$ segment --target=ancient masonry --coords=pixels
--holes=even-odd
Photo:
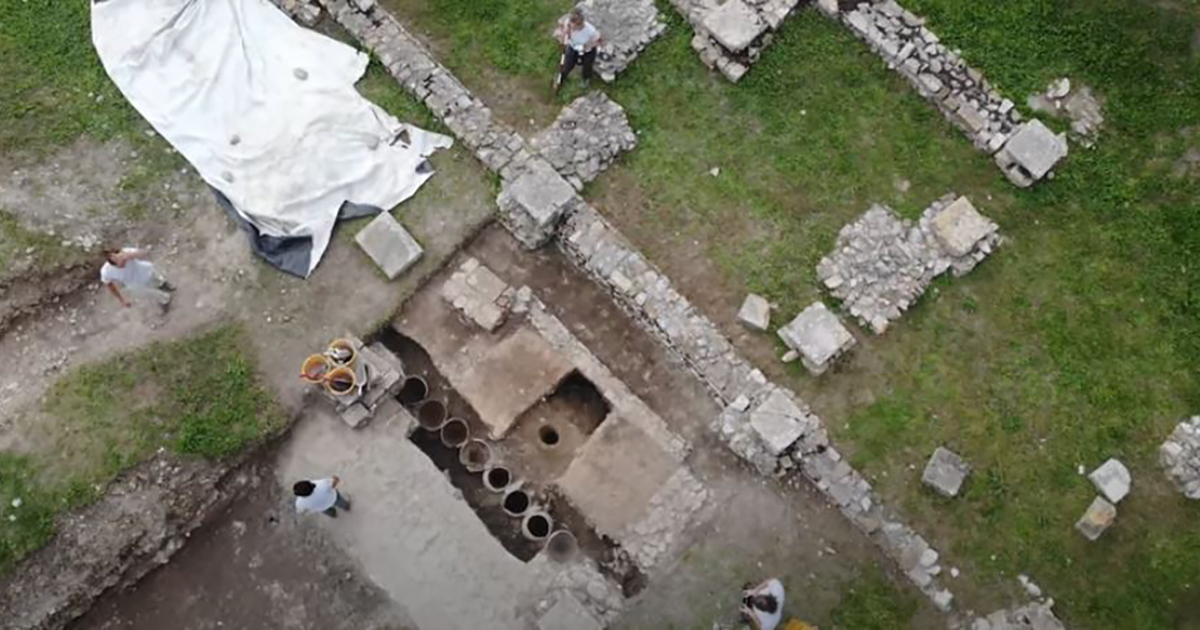
[[[926,99],[930,101],[954,124],[970,137],[976,147],[992,155],[1010,181],[1021,187],[1027,187],[1049,174],[1052,168],[1068,154],[1065,135],[1055,135],[1037,120],[1023,123],[1013,101],[1003,97],[978,71],[965,63],[958,52],[943,45],[937,35],[925,26],[925,20],[906,10],[894,0],[860,2],[848,10],[840,8],[848,3],[831,0],[818,0],[817,5],[827,15],[840,21],[885,59],[890,67],[901,73]]]
[[[535,136],[529,144],[579,191],[585,183],[592,181],[621,154],[636,147],[637,139],[622,108],[601,92],[592,92],[575,100],[561,112],[552,125]]]
[[[931,204],[916,223],[902,219],[888,208],[876,204],[856,221],[845,226],[840,232],[833,252],[818,264],[817,273],[819,280],[842,302],[845,309],[877,334],[881,333],[919,298],[934,279],[950,269],[957,277],[969,272],[1001,242],[997,225],[977,212],[968,199],[949,194]]]
[[[654,0],[581,0],[576,6],[604,37],[594,68],[604,82],[612,82],[618,74],[626,69],[644,48],[665,31],[666,25],[660,18]],[[562,37],[562,27],[568,17],[563,15],[553,36],[561,43]]]
[[[1200,416],[1195,416],[1180,423],[1159,449],[1160,461],[1166,470],[1169,477],[1175,482],[1182,493],[1190,499],[1200,499]]]
[[[483,164],[500,175],[503,189],[498,199],[501,220],[525,246],[537,247],[559,234],[557,242],[567,258],[610,290],[619,305],[678,355],[725,408],[713,424],[729,447],[764,475],[784,477],[800,473],[820,489],[850,521],[872,539],[941,610],[949,611],[954,595],[939,584],[939,553],[878,500],[869,482],[853,469],[829,442],[824,425],[794,393],[771,382],[739,354],[715,326],[674,289],[669,281],[592,207],[588,205],[545,159],[535,154],[520,135],[492,118],[492,113],[427,52],[423,46],[372,0],[317,0],[324,9],[380,58],[405,89],[428,106],[476,155]]]
[[[706,65],[721,72],[729,80],[737,82],[758,59],[762,50],[772,41],[773,33],[799,3],[799,0],[728,0],[722,3],[717,0],[671,0],[672,4],[693,26],[694,34],[691,44]]]

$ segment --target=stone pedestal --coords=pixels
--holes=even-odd
[[[551,239],[559,221],[564,214],[582,201],[576,194],[574,188],[543,159],[535,157],[529,161],[527,168],[504,186],[497,199],[503,221],[513,234],[526,248],[533,249],[540,247]]]
[[[799,352],[803,363],[810,372],[818,375],[824,372],[835,359],[855,344],[854,336],[822,302],[816,302],[807,308],[788,324],[779,330],[778,334],[789,347]]]
[[[423,254],[423,249],[406,229],[388,212],[382,212],[355,236],[355,241],[390,280],[394,279],[417,262]]]

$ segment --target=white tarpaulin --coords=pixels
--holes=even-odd
[[[92,5],[93,40],[106,71],[129,101],[197,170],[263,238],[277,242],[299,238],[312,244],[295,273],[307,276],[321,258],[344,202],[388,210],[414,194],[432,173],[424,158],[436,149],[450,146],[450,139],[402,123],[359,95],[353,86],[366,70],[368,57],[339,42],[300,27],[266,0],[103,0]]]

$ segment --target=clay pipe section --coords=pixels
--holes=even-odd
[[[502,466],[494,466],[485,470],[483,477],[483,484],[490,490],[494,492],[504,492],[512,482],[512,475],[510,470]]]
[[[468,441],[470,435],[470,431],[467,424],[464,420],[457,418],[452,418],[441,427],[440,434],[440,438],[443,445],[449,448],[459,448]]]
[[[428,394],[428,384],[421,376],[408,376],[404,381],[397,395],[398,401],[403,405],[411,408],[422,402]]]
[[[557,530],[549,538],[546,543],[545,549],[550,559],[559,562],[564,562],[570,560],[575,554],[578,549],[578,544],[576,538],[570,531],[564,530]]]
[[[419,405],[416,411],[418,423],[423,429],[433,432],[441,429],[446,422],[446,405],[440,401],[431,399],[425,401]]]
[[[543,512],[530,512],[524,518],[522,522],[522,533],[527,539],[535,542],[545,540],[549,535],[553,526],[553,521],[549,515]]]
[[[515,489],[506,493],[502,501],[502,507],[506,514],[512,517],[521,517],[530,509],[532,502],[531,498],[527,492],[519,489]]]
[[[471,439],[459,450],[459,457],[460,461],[469,472],[481,472],[487,465],[491,457],[491,450],[487,443],[477,439]]]

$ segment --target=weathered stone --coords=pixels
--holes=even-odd
[[[1131,483],[1131,475],[1123,463],[1116,459],[1109,459],[1089,475],[1089,479],[1104,496],[1113,504],[1119,503],[1130,491]]]
[[[745,50],[767,30],[767,24],[742,0],[728,0],[728,1],[709,12],[703,23],[704,27],[718,43],[731,52],[739,53]]]
[[[935,214],[932,220],[933,231],[939,243],[948,250],[951,255],[957,257],[966,256],[974,250],[978,243],[997,230],[998,226],[978,213],[967,197],[961,196],[951,204]]]
[[[1189,499],[1200,499],[1200,416],[1195,416],[1178,424],[1170,436],[1161,446],[1159,450],[1160,463],[1166,470],[1168,476],[1174,481],[1181,492]]]
[[[381,213],[355,236],[355,241],[389,279],[394,279],[418,261],[423,253],[421,246],[390,213],[385,211]]]
[[[1103,497],[1096,497],[1085,513],[1075,525],[1076,529],[1091,541],[1097,540],[1105,530],[1111,526],[1117,515],[1116,507]]]
[[[941,494],[947,497],[954,497],[958,494],[965,479],[970,471],[970,466],[958,455],[943,447],[938,447],[933,454],[925,467],[922,477],[922,482],[931,487]]]
[[[582,188],[582,184],[593,180],[622,153],[635,148],[637,138],[630,125],[623,109],[602,92],[595,91],[578,98],[560,112],[554,123],[534,137],[530,143],[563,177],[573,177],[576,189]]]
[[[783,390],[776,388],[750,414],[750,424],[769,453],[776,456],[781,454],[805,433],[808,423],[807,416]]]
[[[738,313],[739,320],[746,326],[754,330],[761,331],[767,331],[770,321],[770,305],[766,299],[756,294],[749,294],[745,299]]]
[[[603,625],[569,592],[564,591],[559,594],[556,602],[537,622],[537,630],[603,630]],[[603,594],[601,590],[598,594]]]
[[[504,220],[516,236],[526,247],[535,248],[545,243],[553,234],[554,229],[565,211],[579,199],[569,183],[555,172],[548,162],[538,159],[530,160],[529,167],[513,181],[502,188],[497,200]]]
[[[824,304],[818,301],[809,306],[778,332],[782,340],[790,347],[800,352],[805,367],[814,374],[821,374],[826,370],[834,359],[857,343],[852,334]]]
[[[1019,186],[1026,187],[1041,179],[1062,159],[1068,155],[1067,142],[1063,134],[1056,135],[1038,120],[1032,120],[1019,128],[996,155],[996,160],[1011,181]]]
[[[475,324],[490,332],[495,330],[505,321],[510,305],[510,287],[492,271],[473,258],[467,258],[443,285],[441,291],[442,298],[459,312],[465,321]]]

